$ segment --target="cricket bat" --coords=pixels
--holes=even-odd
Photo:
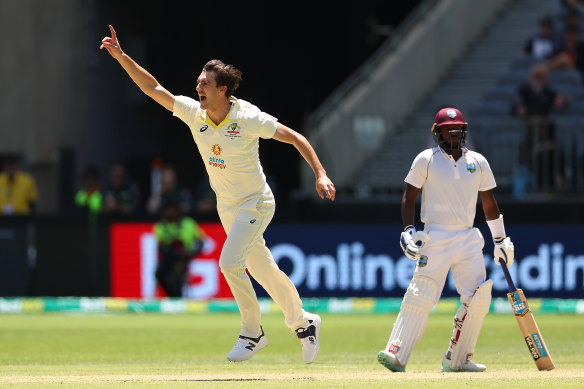
[[[525,296],[522,290],[516,288],[505,263],[502,263],[501,266],[508,284],[509,288],[508,298],[521,331],[530,353],[539,371],[540,370],[551,370],[555,368],[553,361],[532,313],[530,309]]]

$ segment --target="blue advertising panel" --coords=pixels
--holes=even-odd
[[[403,255],[398,242],[402,226],[395,224],[366,225],[348,224],[321,225],[307,224],[285,225],[274,224],[269,227],[264,235],[266,242],[279,266],[293,281],[302,297],[402,297],[411,279],[416,263]],[[522,288],[529,297],[584,298],[584,225],[514,225],[507,222],[506,231],[515,244],[516,263],[509,269],[517,286]],[[509,290],[501,269],[492,260],[493,246],[489,229],[485,226],[480,228],[485,240],[484,255],[488,278],[493,279],[493,296],[503,296]],[[457,297],[453,279],[449,274],[443,293],[445,297]],[[266,296],[265,290],[255,285],[259,296]]]

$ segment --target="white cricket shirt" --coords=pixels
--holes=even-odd
[[[456,161],[439,147],[425,150],[417,155],[407,176],[404,181],[409,184],[422,189],[421,220],[425,223],[460,226],[469,228],[473,226],[475,217],[478,192],[492,189],[497,186],[494,177],[487,160],[479,153],[464,149],[462,156]]]
[[[276,131],[277,119],[261,111],[255,106],[245,101],[231,97],[231,108],[227,116],[219,125],[215,125],[206,114],[206,110],[200,108],[200,102],[185,96],[176,96],[173,110],[173,114],[188,125],[204,163],[209,176],[210,184],[219,199],[226,201],[236,201],[258,193],[264,193],[268,187],[259,159],[259,138],[271,138]]]

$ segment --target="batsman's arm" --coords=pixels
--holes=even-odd
[[[500,212],[498,205],[494,197],[492,189],[480,192],[482,201],[483,209],[487,223],[492,235],[494,244],[494,249],[493,260],[499,266],[502,259],[508,268],[514,263],[514,246],[510,238],[506,234],[504,225],[503,216]]]
[[[482,191],[480,192],[483,210],[486,220],[494,220],[499,218],[500,212],[497,201],[494,196],[493,190],[488,190],[486,191]]]
[[[334,202],[336,191],[334,184],[328,177],[325,170],[320,161],[313,148],[305,137],[297,132],[278,122],[275,134],[272,136],[276,140],[294,145],[295,147],[311,167],[316,177],[316,190],[318,194],[322,199],[327,198]]]
[[[404,227],[413,226],[415,221],[415,205],[416,199],[421,189],[409,184],[407,184],[406,188],[402,197],[401,208],[401,212],[402,220]]]
[[[112,57],[116,59],[136,84],[143,92],[165,108],[172,112],[174,105],[174,95],[160,85],[158,81],[147,71],[138,64],[122,50],[113,26],[109,25],[112,37],[103,37],[100,49],[106,49]]]

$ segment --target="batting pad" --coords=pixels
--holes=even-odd
[[[406,365],[409,359],[411,352],[424,333],[429,315],[436,299],[438,288],[434,280],[424,275],[415,275],[410,283],[403,300],[398,317],[395,323],[388,343],[386,349],[389,353],[394,353],[402,366]]]
[[[459,369],[467,362],[467,358],[471,358],[485,317],[489,310],[491,302],[491,292],[493,281],[487,280],[477,288],[474,295],[467,308],[466,316],[460,326],[460,335],[451,355],[451,367],[454,369]]]

